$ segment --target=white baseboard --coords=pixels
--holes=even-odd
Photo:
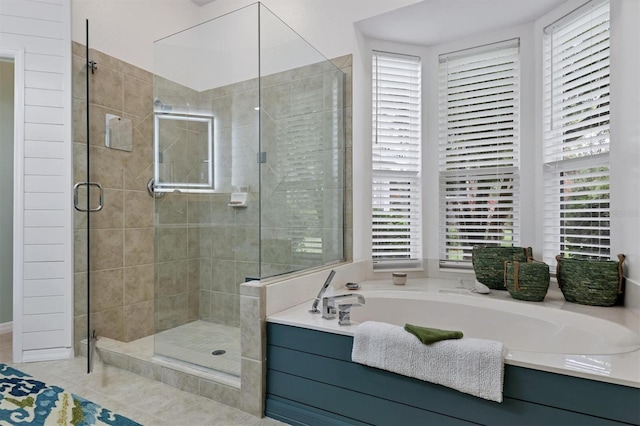
[[[0,334],[2,334],[11,333],[13,329],[13,322],[8,322],[6,323],[0,323]]]
[[[54,348],[52,349],[34,350],[24,351],[22,355],[22,359],[20,362],[26,363],[29,362],[36,362],[58,360],[69,359],[74,357],[73,348]]]

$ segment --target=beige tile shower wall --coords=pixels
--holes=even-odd
[[[154,333],[154,299],[153,200],[146,192],[146,182],[152,175],[152,145],[153,125],[152,102],[152,74],[95,50],[90,50],[90,58],[98,63],[98,69],[90,77],[90,126],[91,181],[100,182],[104,188],[104,210],[91,214],[91,284],[92,324],[98,335],[124,341],[130,341]],[[74,181],[84,181],[86,177],[86,75],[84,46],[73,42],[73,105]],[[75,275],[74,340],[76,344],[86,336],[87,295],[86,284],[87,277],[86,246],[87,214],[75,212]],[[128,152],[105,148],[105,117],[107,113],[131,119],[133,124],[133,150]]]
[[[215,118],[214,131],[214,168],[216,193],[212,195],[192,196],[191,205],[198,205],[193,209],[192,226],[200,225],[200,319],[232,326],[240,326],[240,304],[239,287],[247,277],[257,277],[259,272],[258,264],[259,256],[259,186],[257,157],[258,147],[258,79],[204,91],[200,95],[199,107],[211,111]],[[247,207],[228,207],[231,192],[247,191],[248,200]]]
[[[313,266],[333,258],[344,243],[346,260],[352,259],[351,178],[351,54],[333,60],[335,66],[345,73],[343,117],[331,84],[337,71],[326,64],[317,64],[265,77],[260,80],[262,94],[262,147],[258,146],[258,80],[251,80],[202,92],[199,108],[211,111],[215,118],[215,139],[216,190],[223,193],[192,198],[198,205],[199,218],[193,218],[191,226],[200,225],[200,318],[237,327],[241,321],[239,287],[247,277],[257,277],[259,272],[259,201],[262,205],[262,275],[272,275]],[[319,198],[315,189],[308,188],[296,179],[287,156],[294,145],[285,146],[279,150],[273,149],[275,139],[296,142],[295,125],[311,121],[316,127],[310,132],[305,131],[304,138],[319,138],[317,151],[310,153],[312,168],[318,171],[324,191]],[[311,234],[322,239],[328,257],[305,257],[293,249],[303,236]],[[301,223],[290,220],[301,203],[311,203],[322,212],[318,223]],[[242,187],[248,188],[249,202],[247,208],[231,208],[227,206],[230,193]],[[345,139],[333,146],[336,140],[335,133],[343,129],[324,125],[337,116],[345,127]],[[341,220],[327,207],[344,197],[344,238]],[[344,175],[326,174],[325,170],[339,170],[337,150],[345,150]],[[269,152],[259,183],[256,158],[259,150]],[[259,200],[259,184],[262,185],[263,201]],[[344,193],[339,189],[344,181]]]
[[[257,112],[255,108],[258,101],[257,80],[199,93],[156,76],[154,95],[173,110],[198,108],[200,112],[210,111],[214,118],[214,181],[216,194],[171,194],[158,201],[156,236],[158,261],[158,276],[159,286],[157,311],[158,329],[163,330],[198,319],[234,326],[239,325],[239,285],[248,276],[258,276],[258,182],[256,157],[257,149]],[[174,176],[193,175],[204,157],[188,155],[194,142],[200,147],[203,140],[203,131],[200,136],[192,139],[178,137],[172,132],[170,139],[162,142],[168,144],[163,157],[164,164],[179,160]],[[248,191],[250,200],[247,207],[239,209],[229,207],[230,193],[243,187]],[[186,286],[178,284],[185,276],[188,281],[188,294],[178,292]],[[180,155],[186,154],[188,158],[181,159]]]
[[[258,173],[256,158],[258,151],[258,80],[252,80],[199,93],[151,74],[97,51],[92,51],[91,56],[100,66],[91,79],[91,131],[92,179],[101,182],[105,188],[105,210],[92,215],[92,321],[99,335],[125,341],[131,340],[198,319],[235,326],[240,325],[240,286],[246,278],[258,276],[259,242],[258,216],[259,212]],[[146,183],[153,174],[153,101],[156,97],[175,107],[195,106],[210,109],[215,118],[214,134],[215,194],[170,194],[158,200],[156,210],[155,259],[154,254],[154,201],[146,194]],[[86,154],[84,47],[74,43],[73,76],[75,180],[85,180],[84,158]],[[344,145],[345,151],[345,194],[344,235],[345,257],[351,260],[351,55],[334,59],[334,64],[345,73]],[[76,214],[75,342],[86,336],[86,215]],[[290,232],[273,221],[264,228],[265,273],[284,272],[305,264],[293,258],[291,239],[280,237]],[[325,78],[324,71],[310,68],[264,78],[262,84],[266,94],[278,95],[285,81],[288,92],[302,94]],[[132,119],[134,127],[133,152],[127,152],[104,148],[104,115],[109,113]],[[248,190],[249,202],[246,208],[228,207],[230,193],[244,187]],[[338,224],[329,217],[315,226],[323,236],[336,234]],[[276,194],[277,179],[269,179],[267,172],[263,176],[267,193]],[[335,156],[322,152],[321,161],[334,166]],[[154,324],[154,290],[157,294],[157,323]],[[264,207],[275,207],[275,196],[266,200]],[[336,246],[343,243],[341,238],[325,238]],[[340,191],[327,191],[328,197],[341,197]],[[154,289],[154,264],[157,260],[156,285]],[[332,190],[340,181],[326,182]],[[281,115],[292,114],[290,110],[277,112]],[[322,134],[337,130],[322,128]],[[323,114],[331,113],[331,109],[323,107]],[[278,217],[278,211],[272,211],[271,217]],[[271,131],[266,120],[265,131]]]
[[[182,193],[166,193],[163,197],[155,200],[155,224],[156,300],[155,322],[156,331],[163,331],[199,319],[200,310],[201,262],[200,213],[200,206],[192,201],[201,197]],[[198,173],[202,163],[201,153],[203,133],[207,130],[199,123],[169,120],[164,120],[158,136],[162,159],[160,166],[161,179],[165,181],[179,182],[194,181],[194,174]],[[198,103],[198,92],[158,76],[154,76],[153,85],[153,99],[160,99],[168,108],[185,110]]]
[[[190,226],[188,209],[193,207],[191,200],[192,195],[180,194],[168,194],[157,202],[156,215],[157,219],[155,242],[156,246],[157,266],[156,272],[157,284],[156,293],[157,297],[156,326],[158,331],[163,331],[199,319],[201,274],[200,267],[200,228]]]
[[[267,152],[267,161],[262,170],[262,275],[267,276],[317,266],[340,259],[343,247],[345,259],[351,259],[351,217],[350,213],[351,177],[351,56],[347,55],[328,62],[314,64],[268,76],[262,78],[261,150]],[[334,208],[341,205],[344,199],[344,215]]]

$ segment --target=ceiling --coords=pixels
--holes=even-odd
[[[357,22],[356,26],[365,36],[394,42],[430,46],[470,37],[490,31],[511,27],[533,21],[562,4],[566,0],[423,0],[421,2]]]

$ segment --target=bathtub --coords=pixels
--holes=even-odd
[[[407,389],[413,389],[399,400],[398,416],[408,413],[405,400],[414,397],[416,392],[425,394],[416,402],[417,418],[430,412],[435,423],[446,422],[460,410],[470,412],[465,420],[482,423],[501,418],[507,423],[523,424],[555,418],[557,423],[584,423],[600,417],[640,424],[640,409],[636,403],[640,396],[640,318],[624,307],[592,307],[568,303],[557,289],[551,289],[543,303],[513,300],[506,291],[493,290],[490,295],[481,295],[457,288],[457,282],[439,279],[412,279],[404,286],[395,286],[389,281],[365,281],[357,292],[365,297],[365,306],[352,308],[351,325],[339,326],[337,319],[327,320],[308,312],[312,300],[267,317],[268,345],[267,414],[286,421],[300,421],[295,415],[287,417],[295,407],[310,405],[309,413],[324,411],[315,401],[327,401],[344,389],[351,391],[341,398],[375,398],[369,404],[374,411]],[[354,364],[348,369],[343,362],[350,363],[350,347],[357,325],[370,319],[402,326],[407,323],[464,332],[464,336],[503,341],[505,348],[505,401],[500,408],[480,402],[478,398],[448,393],[431,384],[418,385],[406,378],[366,367],[369,375],[358,376],[364,367]],[[620,405],[620,401],[630,401],[626,414],[612,413],[604,395],[611,395],[610,404]],[[348,417],[367,422],[368,411],[359,414],[351,413],[357,409],[349,405],[343,409]],[[394,390],[374,397],[368,393],[377,386]],[[366,385],[351,390],[353,380],[347,377],[357,377]],[[310,416],[306,421],[313,423],[330,421],[326,418]],[[277,394],[294,392],[287,397],[301,399],[292,403]],[[340,383],[323,397],[325,387],[334,385]],[[305,403],[304,396],[307,388],[314,389]],[[395,408],[390,407],[378,412],[378,417]],[[386,423],[374,416],[369,419],[374,423]],[[349,293],[345,288],[336,293]]]
[[[388,280],[362,282],[360,290],[352,292],[364,295],[365,306],[353,308],[351,315],[352,325],[340,326],[335,319],[327,320],[307,312],[312,302],[308,302],[268,317],[268,321],[333,333],[352,336],[358,324],[371,320],[385,322],[402,326],[407,323],[437,328],[462,331],[466,337],[470,337],[502,341],[506,349],[505,363],[509,363],[640,387],[640,318],[622,307],[592,307],[565,302],[559,290],[550,289],[544,302],[529,302],[512,299],[506,291],[493,290],[488,296],[457,288],[458,283],[452,280],[423,278],[410,280],[406,286],[395,286]],[[619,359],[629,359],[618,366],[613,361],[612,355],[620,355]],[[338,294],[351,292],[343,288]]]
[[[407,323],[452,330],[460,330],[468,337],[502,341],[511,353],[520,352],[596,355],[603,354],[622,354],[640,349],[640,337],[638,333],[618,323],[584,314],[541,306],[531,303],[514,303],[509,300],[500,300],[483,296],[471,297],[467,295],[404,291],[363,291],[366,301],[365,306],[353,309],[352,320],[356,323],[372,320],[385,322],[402,326]]]

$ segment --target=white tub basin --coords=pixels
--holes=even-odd
[[[385,322],[402,326],[407,323],[442,329],[463,331],[465,337],[499,340],[511,351],[543,353],[595,355],[600,354],[622,354],[640,349],[640,337],[638,332],[611,321],[578,313],[545,307],[530,302],[520,303],[510,300],[502,300],[449,293],[398,291],[372,291],[360,293],[366,297],[366,305],[353,309],[351,317],[354,324],[370,320]]]

